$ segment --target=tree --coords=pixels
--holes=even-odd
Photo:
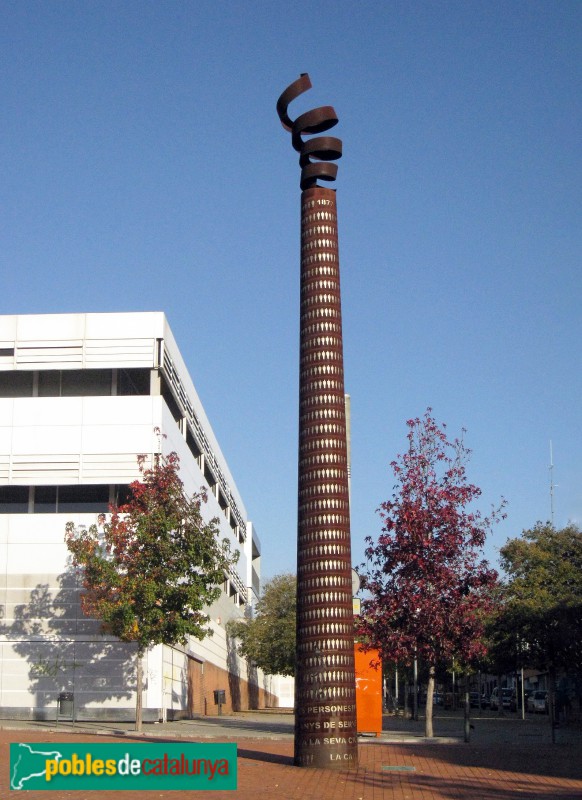
[[[479,660],[478,667],[482,672],[497,676],[497,685],[501,691],[502,683],[502,678],[504,674],[516,672],[522,667],[528,666],[525,662],[526,651],[523,640],[519,634],[514,611],[507,602],[504,592],[502,583],[499,583],[494,593],[485,621],[486,655]],[[497,708],[498,716],[503,714],[503,706],[500,701]],[[516,702],[520,699],[516,695]]]
[[[239,654],[251,661],[268,674],[295,675],[296,609],[297,584],[295,575],[283,573],[266,582],[257,605],[254,618],[247,620],[235,620],[229,623],[229,634],[239,640],[238,650]]]
[[[528,652],[531,665],[547,669],[551,663],[561,668],[582,667],[582,533],[578,527],[571,524],[558,531],[551,524],[538,522],[532,529],[524,531],[522,537],[511,539],[501,549],[501,564],[508,577],[504,589],[506,601],[514,616],[515,626],[528,646]]]
[[[101,514],[96,525],[86,528],[67,522],[65,538],[74,566],[82,568],[83,592],[81,596],[82,611],[87,615],[102,621],[102,631],[137,645],[136,730],[142,730],[142,658],[148,648],[156,644],[186,643],[189,636],[201,639],[212,633],[208,626],[209,617],[203,609],[218,599],[225,575],[238,557],[238,552],[231,553],[227,540],[220,542],[217,518],[205,523],[200,509],[207,498],[203,490],[188,498],[178,474],[180,458],[173,452],[166,457],[156,456],[153,466],[147,466],[145,455],[137,457],[142,479],[131,484],[129,502],[112,510],[110,521]]]
[[[529,665],[548,671],[550,676],[551,714],[553,719],[556,670],[582,669],[582,532],[573,523],[558,531],[549,523],[538,522],[532,529],[524,531],[521,537],[509,540],[501,550],[501,564],[507,576],[504,587],[505,603],[514,633],[526,645]]]
[[[446,426],[438,427],[429,408],[423,418],[408,420],[408,451],[390,464],[396,479],[392,499],[382,503],[379,512],[383,521],[382,532],[376,541],[367,536],[366,561],[362,566],[362,584],[367,593],[358,622],[358,632],[367,646],[379,649],[383,659],[409,665],[417,658],[424,661],[429,669],[426,715],[426,736],[433,736],[432,714],[435,670],[439,664],[451,665],[453,657],[459,669],[483,654],[483,619],[497,575],[480,555],[489,527],[499,518],[500,509],[494,510],[488,518],[469,508],[480,495],[480,489],[467,481],[465,465],[470,453],[461,439],[447,440]]]

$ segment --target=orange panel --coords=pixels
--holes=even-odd
[[[370,650],[363,652],[360,645],[356,643],[355,648],[356,703],[357,719],[357,733],[375,733],[377,737],[382,729],[382,670],[378,650]],[[377,664],[377,668],[371,667],[371,662]]]

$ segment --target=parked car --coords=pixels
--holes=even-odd
[[[433,697],[433,705],[439,706],[443,706],[444,702],[444,697],[442,693],[438,692],[434,692]]]
[[[501,700],[502,708],[507,709],[511,709],[512,705],[512,699],[514,701],[514,689],[504,687],[501,690]],[[492,692],[489,700],[491,710],[499,710],[499,688],[495,687]]]
[[[525,689],[524,692],[524,702],[526,711],[530,711],[529,710],[528,706],[529,698],[533,695],[534,691],[533,689]]]
[[[549,713],[549,707],[548,690],[537,690],[528,697],[526,709],[529,711],[535,713]]]
[[[489,698],[484,695],[479,696],[479,693],[474,691],[475,692],[470,692],[469,699],[471,708],[479,708],[484,709],[489,708]]]
[[[517,695],[516,697],[515,693],[512,697],[512,701],[510,707],[513,712],[522,708],[522,701],[521,692],[518,688]],[[527,711],[527,704],[528,698],[534,691],[526,689],[523,694],[524,698],[524,704]]]

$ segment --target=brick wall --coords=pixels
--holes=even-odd
[[[191,715],[214,715],[218,713],[218,707],[214,701],[214,690],[225,690],[225,702],[222,706],[222,714],[228,714],[237,711],[277,706],[277,697],[254,684],[208,662],[202,663],[189,658],[189,682],[188,693],[189,711]]]

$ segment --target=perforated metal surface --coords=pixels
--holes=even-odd
[[[277,107],[282,123],[292,134],[293,147],[300,152],[301,180],[301,262],[299,459],[298,466],[298,585],[295,758],[296,765],[345,769],[357,766],[357,743],[348,471],[336,191],[315,185],[318,178],[334,180],[338,167],[310,159],[335,159],[341,156],[341,141],[326,136],[303,141],[302,135],[323,132],[337,123],[337,116],[330,106],[307,112],[293,122],[287,114],[287,104],[312,85],[305,74],[281,95]]]

